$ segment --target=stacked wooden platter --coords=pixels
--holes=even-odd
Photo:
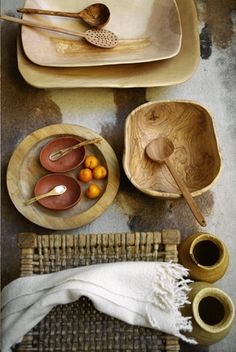
[[[122,88],[135,87],[143,87],[166,86],[180,83],[190,78],[198,66],[199,60],[199,48],[198,21],[195,6],[193,0],[176,0],[177,12],[175,12],[175,19],[180,19],[181,29],[175,41],[175,50],[172,49],[172,58],[167,58],[169,54],[162,56],[162,60],[156,56],[156,61],[149,62],[151,55],[141,59],[134,58],[127,63],[117,57],[107,53],[108,59],[101,58],[99,67],[97,61],[95,66],[83,66],[75,60],[81,50],[77,44],[69,45],[68,38],[67,39],[56,36],[54,42],[51,38],[50,47],[53,41],[54,53],[56,52],[57,64],[59,59],[63,68],[53,64],[52,59],[49,66],[44,66],[46,62],[40,62],[44,65],[36,65],[31,59],[39,63],[39,57],[35,58],[35,49],[33,53],[25,42],[23,50],[20,37],[19,39],[17,53],[19,70],[26,81],[33,86],[41,88],[46,88],[61,87],[65,88],[74,87],[118,87]],[[125,16],[132,10],[133,2],[129,5],[124,6],[125,11],[120,16],[118,21],[116,16],[112,16],[107,28],[110,28],[119,33],[122,29],[119,21]],[[110,0],[109,4],[112,13],[116,14],[118,5],[115,1]],[[144,44],[142,35],[136,31],[134,34],[134,26],[132,34],[138,36],[143,40],[138,39],[140,50]],[[29,29],[31,36],[36,35],[32,29],[24,28],[22,34],[25,39]],[[79,25],[75,20],[67,19],[65,25],[70,24],[78,27]],[[43,6],[42,2],[32,3],[26,2],[25,7],[26,5]],[[52,4],[48,3],[47,7],[52,6],[60,7],[59,3],[51,0]],[[149,0],[149,13],[145,13],[147,18],[150,18],[151,7],[151,3]],[[71,6],[71,10],[75,9],[75,2],[70,0]],[[121,32],[120,35],[123,39],[128,34]],[[160,4],[154,1],[152,4],[154,7]],[[58,48],[58,41],[64,41]],[[126,46],[130,39],[126,38]],[[125,47],[120,51],[126,52]],[[25,54],[25,50],[28,53],[29,57]],[[84,7],[88,2],[84,1]],[[48,34],[47,39],[52,37]],[[97,48],[102,56],[101,50]],[[51,20],[47,16],[47,21]],[[53,21],[58,20],[54,17]],[[119,49],[114,48],[115,52]],[[44,36],[41,32],[39,35]],[[126,8],[130,5],[130,9]]]

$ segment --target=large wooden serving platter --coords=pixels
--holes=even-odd
[[[182,32],[179,13],[175,0],[146,0],[144,5],[143,0],[135,0],[130,1],[124,0],[104,0],[103,3],[107,5],[110,10],[111,16],[110,20],[105,28],[115,33],[118,38],[118,44],[115,48],[109,49],[99,48],[89,44],[82,38],[78,38],[54,32],[23,26],[22,31],[22,43],[27,57],[34,63],[45,66],[68,67],[111,65],[130,63],[147,62],[166,59],[175,56],[179,51],[181,46]],[[78,12],[92,3],[88,0],[69,0],[65,1],[49,0],[26,0],[24,7],[59,11]],[[41,24],[46,24],[53,27],[58,27],[78,32],[85,32],[88,28],[78,19],[44,15],[31,15],[25,14],[23,18],[33,20]]]
[[[70,124],[55,124],[37,130],[26,137],[17,147],[10,160],[7,171],[7,186],[10,198],[19,212],[29,220],[38,225],[49,229],[62,230],[77,228],[89,223],[101,215],[108,207],[112,202],[115,197],[118,190],[120,173],[119,172],[119,165],[115,153],[109,144],[101,136],[89,129],[81,126]],[[84,193],[79,203],[71,209],[63,211],[55,211],[47,209],[36,202],[29,206],[25,206],[25,201],[33,196],[34,186],[39,178],[50,173],[42,167],[39,161],[39,154],[42,147],[50,140],[56,137],[67,135],[78,137],[83,140],[101,137],[103,141],[99,144],[86,146],[86,153],[96,155],[100,161],[108,170],[108,175],[107,179],[100,181],[95,180],[95,183],[99,184],[103,191],[102,196],[95,200],[87,199]],[[76,177],[79,171],[79,168],[65,174]],[[83,192],[87,186],[81,182]]]
[[[200,50],[197,13],[195,7],[194,0],[176,0],[180,15],[182,28],[182,44],[179,53],[174,57],[170,59],[156,61],[147,63],[113,65],[90,67],[71,67],[64,68],[40,66],[33,63],[24,54],[20,40],[18,40],[17,54],[18,66],[20,72],[23,77],[29,84],[38,88],[63,88],[86,87],[106,87],[121,88],[166,86],[178,84],[187,80],[191,77],[199,64],[200,54]]]

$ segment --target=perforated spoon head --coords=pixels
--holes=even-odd
[[[118,43],[118,37],[112,32],[108,30],[103,29],[99,30],[94,30],[89,30],[85,32],[84,38],[90,43],[98,47],[105,48],[111,48],[115,47]]]
[[[87,41],[92,44],[98,47],[105,48],[112,48],[116,46],[118,42],[118,37],[112,32],[108,30],[101,29],[99,30],[95,29],[91,30],[87,30],[86,32],[81,32],[64,29],[64,28],[49,26],[35,22],[21,19],[9,16],[0,16],[0,19],[29,26],[53,31],[70,35],[77,37],[82,37]]]

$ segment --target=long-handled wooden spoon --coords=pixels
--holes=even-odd
[[[160,136],[159,138],[155,139],[149,143],[146,147],[146,153],[151,160],[159,162],[164,162],[167,166],[174,179],[182,193],[192,212],[199,224],[204,227],[207,225],[205,220],[200,210],[194,201],[186,185],[181,179],[172,164],[169,158],[174,151],[174,146],[171,140],[165,137]]]
[[[53,31],[70,35],[77,37],[82,37],[88,42],[98,47],[105,48],[112,48],[116,46],[118,42],[118,39],[116,35],[112,32],[104,29],[96,30],[95,29],[84,31],[86,32],[79,32],[51,26],[48,26],[38,23],[32,21],[24,20],[17,18],[9,16],[0,16],[0,19],[21,24],[24,25],[32,27],[36,27],[42,29]]]
[[[96,138],[94,139],[88,140],[81,142],[78,143],[70,147],[65,148],[51,153],[49,156],[49,158],[51,161],[55,161],[66,155],[71,152],[71,151],[86,145],[93,144],[101,142],[102,139],[100,138]]]
[[[70,12],[55,11],[38,9],[27,8],[23,8],[16,10],[19,12],[25,14],[38,14],[56,16],[60,16],[78,18],[82,19],[83,21],[93,27],[98,27],[100,28],[106,25],[110,18],[110,13],[109,8],[104,4],[100,3],[96,3],[90,5],[78,13]]]
[[[25,202],[25,205],[29,205],[37,201],[46,197],[60,195],[64,193],[67,189],[68,188],[64,185],[60,185],[56,186],[50,191],[41,195],[39,195],[30,199]]]

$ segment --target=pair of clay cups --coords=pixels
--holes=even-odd
[[[190,236],[179,245],[179,262],[189,269],[189,273],[191,278],[198,281],[191,284],[191,290],[189,294],[189,300],[192,305],[185,306],[183,310],[185,316],[192,316],[192,321],[193,329],[191,335],[195,338],[197,342],[203,345],[211,345],[223,339],[229,333],[234,318],[235,312],[234,304],[228,294],[212,285],[212,283],[220,279],[226,272],[229,262],[229,256],[228,251],[224,243],[217,237],[207,233],[197,233]]]

